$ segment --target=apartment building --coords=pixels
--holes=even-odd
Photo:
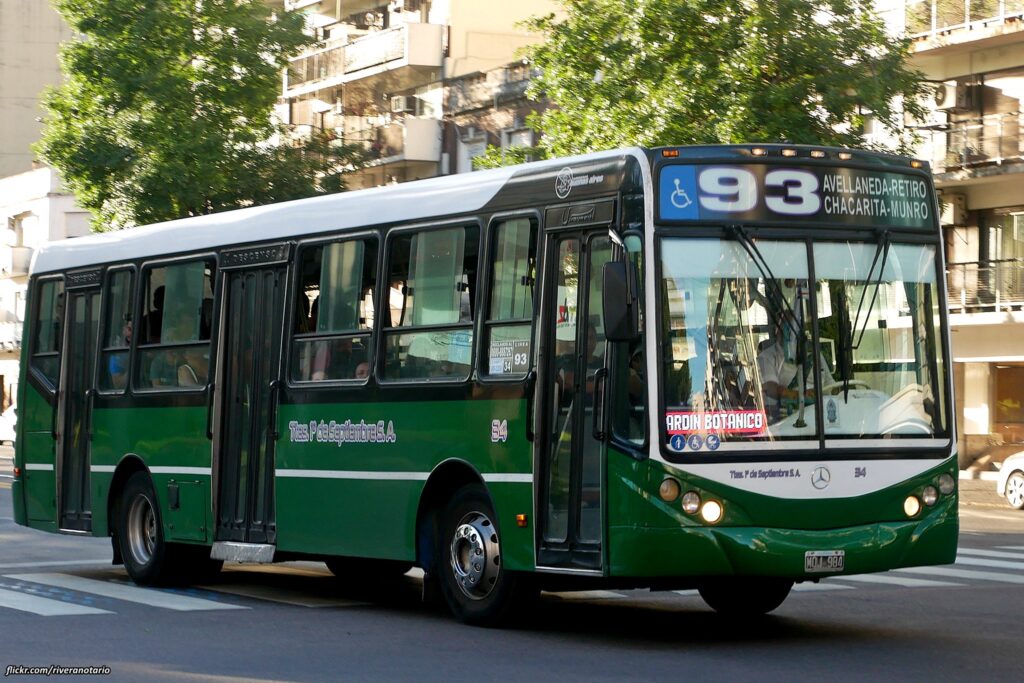
[[[931,162],[944,204],[943,219],[946,240],[959,443],[961,465],[984,469],[1024,447],[1024,151],[1022,105],[1024,98],[1024,0],[898,0],[884,3],[885,17],[913,40],[912,65],[924,73],[934,86],[930,117],[926,121],[913,122],[924,140],[918,154]]]
[[[349,187],[354,189],[471,170],[471,159],[489,144],[533,144],[532,132],[525,128],[524,119],[529,107],[523,94],[530,71],[517,58],[519,49],[539,39],[518,25],[523,19],[552,12],[556,5],[550,0],[522,0],[513,4],[462,0],[285,0],[285,9],[306,13],[307,24],[320,40],[315,49],[292,60],[286,74],[277,116],[298,135],[321,129],[346,142],[362,145],[372,157],[369,166],[348,175]]]
[[[88,214],[76,206],[72,196],[65,192],[54,170],[36,165],[31,145],[39,138],[43,113],[40,103],[43,87],[59,83],[61,77],[58,59],[59,44],[74,35],[47,0],[0,0],[0,229],[6,230],[5,239],[0,240],[0,409],[9,406],[16,395],[28,269],[34,249],[44,241],[81,235],[88,233]]]

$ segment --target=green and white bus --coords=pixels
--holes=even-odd
[[[955,447],[942,241],[929,168],[919,161],[863,151],[786,145],[735,145],[620,150],[258,207],[48,244],[33,257],[23,351],[13,497],[16,522],[41,530],[112,537],[114,558],[138,584],[190,581],[231,561],[323,560],[336,575],[367,578],[423,568],[425,585],[466,622],[499,621],[541,588],[695,588],[719,612],[764,613],[780,605],[796,581],[954,561],[958,530]]]

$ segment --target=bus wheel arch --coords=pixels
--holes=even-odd
[[[107,495],[107,524],[108,534],[112,540],[114,564],[123,564],[123,559],[118,542],[117,525],[120,515],[120,506],[124,488],[130,478],[137,472],[144,472],[148,475],[148,470],[141,459],[136,454],[128,454],[117,464]]]
[[[416,519],[416,564],[430,576],[436,573],[435,556],[441,516],[449,503],[460,488],[469,485],[477,484],[484,486],[483,478],[475,468],[464,460],[453,458],[444,461],[434,468],[430,474],[420,496]]]

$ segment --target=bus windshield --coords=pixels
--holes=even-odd
[[[746,243],[731,239],[667,237],[661,240],[661,386],[665,409],[665,446],[676,453],[750,448],[751,442],[790,441],[795,446],[849,446],[869,438],[931,439],[946,436],[943,347],[940,326],[936,247],[929,245],[833,241],[757,240]]]

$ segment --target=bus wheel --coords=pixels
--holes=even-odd
[[[156,585],[167,583],[173,572],[173,553],[164,540],[161,519],[155,494],[147,474],[143,472],[136,472],[128,480],[123,490],[120,503],[117,530],[119,547],[127,573],[134,582],[140,585]]]
[[[495,515],[486,490],[479,484],[463,486],[454,495],[443,514],[437,554],[438,559],[441,590],[450,609],[461,621],[472,624],[491,625],[501,623],[513,615],[513,609],[523,606],[530,592],[528,577],[503,569],[499,533],[494,523]]]
[[[699,586],[699,592],[703,600],[718,613],[731,616],[748,616],[763,615],[779,607],[787,597],[793,585],[793,581],[784,579],[764,577],[760,578],[749,577],[747,578],[724,578],[711,580]]]

